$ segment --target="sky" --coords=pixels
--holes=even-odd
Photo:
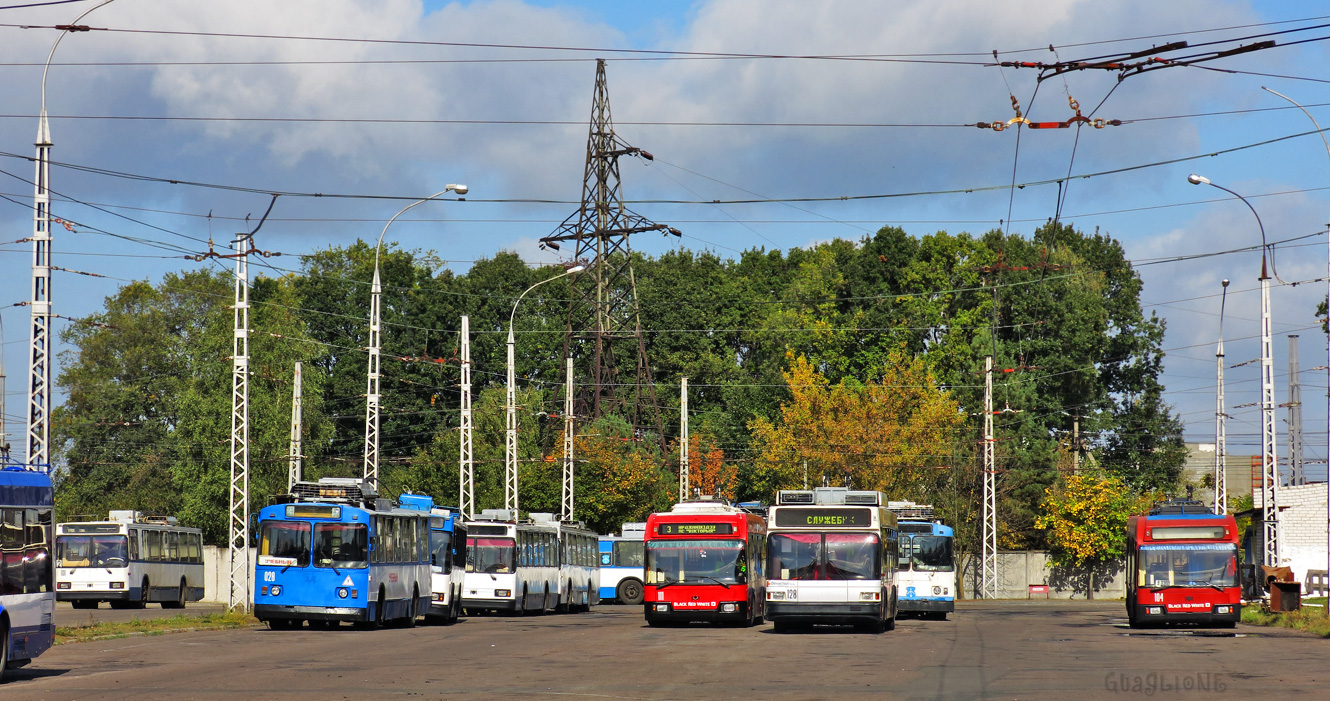
[[[298,268],[298,254],[375,238],[398,209],[453,182],[470,186],[464,202],[448,196],[416,208],[390,226],[384,241],[436,252],[441,264],[463,273],[473,261],[511,250],[533,264],[560,260],[537,246],[574,208],[580,195],[596,58],[605,58],[616,134],[656,158],[620,160],[625,195],[637,213],[682,230],[682,238],[639,234],[632,247],[654,255],[679,247],[737,257],[743,250],[802,247],[839,237],[856,240],[890,224],[917,236],[1002,229],[1027,235],[1051,217],[1117,238],[1139,268],[1146,308],[1166,320],[1166,399],[1186,423],[1188,440],[1212,441],[1221,280],[1230,279],[1224,317],[1228,365],[1259,358],[1259,229],[1250,209],[1224,191],[1185,180],[1194,171],[1248,199],[1276,250],[1272,308],[1277,402],[1287,402],[1288,334],[1298,334],[1307,458],[1326,458],[1326,345],[1312,314],[1326,290],[1330,154],[1308,116],[1262,86],[1305,104],[1316,121],[1330,127],[1330,16],[1320,3],[1263,1],[885,2],[881,0],[516,1],[324,0],[257,1],[115,0],[79,22],[99,29],[61,38],[45,83],[55,162],[160,179],[229,186],[225,189],[126,178],[56,166],[52,173],[53,213],[73,224],[55,229],[53,312],[75,319],[93,313],[124,283],[220,263],[185,259],[226,243],[267,208],[270,192],[372,195],[398,199],[282,196],[255,241],[260,249],[284,254],[252,269],[271,275]],[[39,27],[70,23],[93,2],[15,9],[18,0],[0,2],[0,250],[7,434],[22,457],[29,316],[30,288],[33,155],[44,61],[59,32]],[[1037,69],[995,66],[993,61],[1080,61],[1187,41],[1190,48],[1159,55],[1174,58],[1275,40],[1274,48],[1136,73],[1081,69],[1039,81]],[[1230,454],[1259,453],[1259,396],[1259,364],[1226,369]],[[981,129],[972,125],[1013,120],[1012,97],[1032,122],[1066,121],[1074,99],[1084,116],[1122,123],[1077,129]]]

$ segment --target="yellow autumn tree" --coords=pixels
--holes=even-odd
[[[1087,598],[1093,598],[1095,577],[1105,575],[1125,553],[1125,529],[1128,518],[1135,513],[1143,512],[1149,505],[1149,498],[1136,495],[1120,478],[1095,470],[1085,470],[1067,475],[1045,490],[1041,513],[1036,520],[1036,528],[1046,529],[1053,568],[1063,568],[1071,577],[1083,579]]]
[[[608,416],[580,428],[574,440],[576,462],[575,517],[602,533],[617,532],[624,522],[644,521],[651,512],[668,509],[675,493],[673,473],[665,468],[660,456],[649,445],[635,436],[631,426],[617,417]]]
[[[717,446],[713,438],[692,434],[689,439],[689,487],[703,495],[718,495],[732,501],[737,498],[739,482],[738,472],[734,465],[726,463],[724,451]],[[673,459],[678,465],[679,453],[677,445],[673,451]]]
[[[755,449],[754,486],[759,493],[804,486],[806,476],[809,486],[850,483],[855,489],[881,490],[892,496],[921,498],[928,470],[948,466],[952,432],[964,422],[957,403],[938,387],[924,361],[899,350],[891,353],[876,380],[861,384],[848,379],[832,386],[806,356],[789,354],[789,367],[783,373],[792,397],[783,403],[776,421],[759,418],[750,424]]]

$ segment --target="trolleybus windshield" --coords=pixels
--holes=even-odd
[[[279,521],[263,521],[258,556],[258,564],[263,565],[283,567],[293,566],[303,568],[310,564],[310,545],[311,523],[307,522]]]
[[[1138,585],[1149,588],[1180,587],[1237,587],[1237,550],[1234,544],[1201,544],[1141,545],[1138,561]]]
[[[314,563],[316,567],[338,569],[362,569],[368,567],[368,529],[366,524],[332,523],[315,523],[314,534]]]
[[[654,541],[646,543],[646,569],[647,583],[656,586],[681,583],[716,584],[741,584],[747,582],[746,563],[742,541],[708,539],[704,540],[678,540]]]
[[[776,533],[769,537],[768,546],[772,561],[767,576],[782,580],[875,580],[881,578],[881,541],[875,534],[849,533]]]
[[[60,536],[56,538],[57,566],[63,568],[98,567],[125,567],[127,563],[127,538],[123,535],[82,535],[78,536]]]
[[[954,560],[952,550],[952,538],[944,536],[920,535],[915,535],[908,540],[910,551],[910,561],[913,571],[954,571]]]
[[[478,537],[467,539],[467,572],[481,572],[495,574],[504,574],[513,573],[516,556],[515,542],[513,538],[499,538]]]

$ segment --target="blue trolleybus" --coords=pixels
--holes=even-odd
[[[943,620],[955,610],[956,576],[953,542],[953,529],[933,519],[933,506],[916,504],[912,502],[889,502],[888,508],[897,515],[900,534],[898,577],[900,595],[899,608],[902,613],[914,613],[926,618]]]
[[[431,590],[431,605],[425,612],[426,618],[432,621],[448,624],[456,622],[462,613],[461,598],[465,575],[466,553],[466,528],[460,511],[454,507],[434,506],[433,498],[426,495],[402,494],[398,500],[403,508],[419,510],[429,513],[429,535],[430,561],[432,573]]]
[[[258,556],[255,572],[254,614],[273,629],[294,628],[308,620],[312,627],[330,627],[344,620],[370,627],[393,623],[410,627],[431,603],[431,583],[428,512],[400,508],[388,499],[378,499],[373,484],[359,479],[325,478],[316,483],[297,482],[292,494],[281,498],[279,503],[260,510]]]
[[[50,550],[53,534],[53,488],[49,475],[14,467],[0,469],[0,577],[0,679],[6,670],[23,666],[52,646],[54,634],[53,617],[55,604],[54,575]]]
[[[617,600],[620,604],[639,605],[643,603],[644,561],[644,545],[645,523],[624,523],[620,535],[599,536],[600,576],[600,597],[602,601]]]

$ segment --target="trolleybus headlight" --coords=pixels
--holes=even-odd
[[[512,596],[512,591],[509,589],[495,589],[495,597],[500,598],[506,598]]]
[[[124,589],[126,583],[122,582],[110,582],[110,589]]]
[[[1218,606],[1216,612],[1216,613],[1221,614],[1230,614],[1231,610],[1230,606]]]
[[[58,589],[70,589],[70,582],[60,582],[56,584]]]
[[[1163,607],[1159,606],[1151,606],[1147,608],[1147,614],[1163,614]]]
[[[270,590],[272,596],[278,596],[281,594],[282,588],[280,585],[272,585]]]
[[[880,600],[881,592],[861,592],[859,595],[859,599],[862,601],[876,601]]]
[[[722,605],[721,610],[723,612],[727,612],[727,613],[736,611],[736,604],[732,603],[726,603]]]
[[[654,605],[654,607],[656,612],[669,612],[669,605],[665,603],[658,603]]]
[[[941,595],[942,593],[941,587],[937,586],[933,586],[935,587],[932,587],[932,591],[933,595]]]
[[[347,588],[342,587],[337,589],[337,594],[339,598],[344,599],[348,597],[349,593]]]
[[[786,595],[786,591],[774,591],[768,590],[767,595],[768,600],[784,600]]]

